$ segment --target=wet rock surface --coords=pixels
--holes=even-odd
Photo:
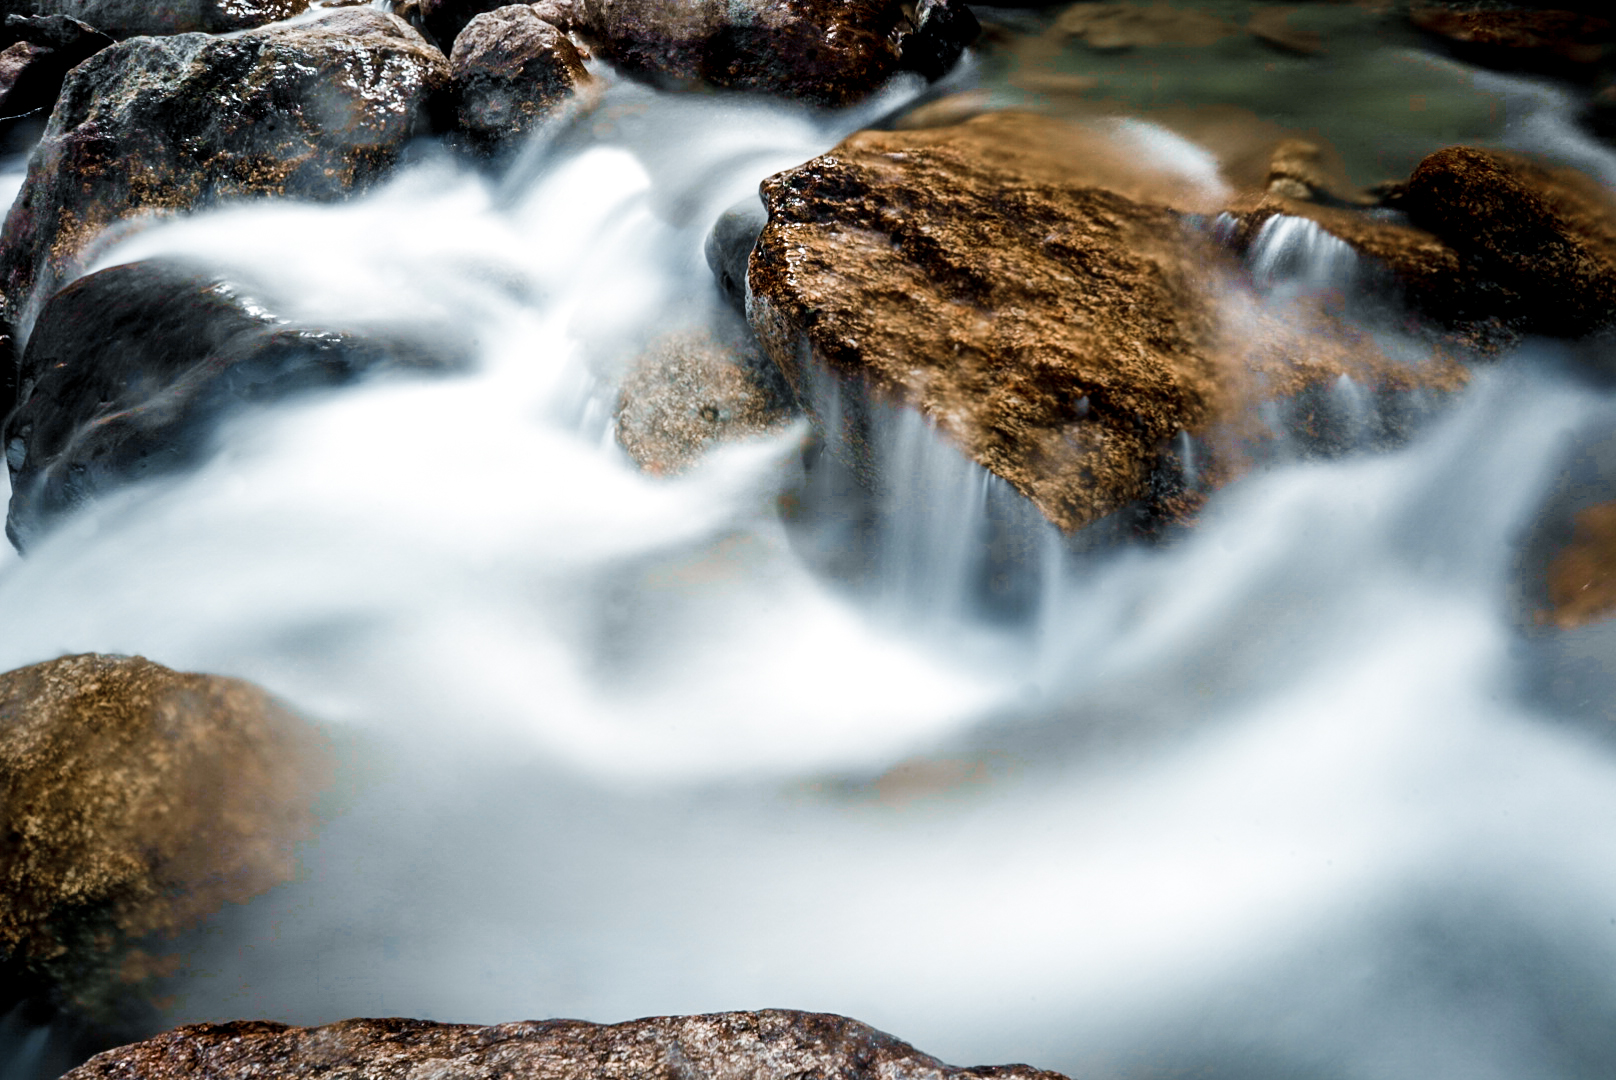
[[[248,286],[231,277],[180,262],[154,261],[114,267],[83,278],[58,293],[43,310],[20,366],[21,401],[3,428],[12,489],[6,532],[20,549],[42,535],[58,518],[113,487],[188,467],[205,457],[216,424],[234,410],[351,382],[364,374],[387,370],[431,371],[448,363],[442,354],[409,342],[373,340],[357,335],[292,324],[274,315]]]
[[[313,799],[325,780],[324,752],[314,731],[258,688],[239,680],[172,671],[143,658],[91,655],[71,656],[0,675],[0,814],[7,836],[0,848],[0,941],[11,989],[48,996],[56,1006],[115,1026],[128,997],[165,966],[146,950],[154,938],[188,927],[226,903],[241,902],[288,878],[294,870],[294,848],[313,828]]]
[[[933,79],[949,69],[980,30],[975,17],[960,0],[923,0],[912,7],[886,0],[750,0],[737,4],[708,0],[676,5],[656,0],[583,0],[581,10],[586,33],[598,43],[601,54],[632,74],[676,86],[702,85],[785,96],[828,106],[847,105],[867,95],[899,70],[914,70]]]
[[[181,1080],[234,1080],[271,1074],[285,1078],[341,1076],[350,1080],[415,1080],[426,1075],[454,1077],[458,1080],[733,1080],[783,1080],[811,1076],[827,1080],[875,1080],[886,1077],[946,1080],[1064,1080],[1057,1074],[1017,1065],[956,1069],[858,1021],[831,1015],[767,1009],[759,1012],[651,1018],[609,1026],[567,1019],[481,1027],[406,1020],[353,1020],[318,1028],[290,1028],[277,1024],[248,1022],[184,1027],[147,1041],[105,1053],[68,1074],[63,1080]]]
[[[1496,7],[1488,5],[1456,5],[1416,2],[1409,7],[1409,22],[1446,46],[1456,55],[1469,62],[1497,68],[1539,71],[1560,76],[1590,74],[1612,55],[1616,40],[1616,22],[1589,12],[1559,10],[1547,4],[1540,7]]]
[[[113,44],[113,39],[80,22],[61,16],[27,18],[13,15],[7,18],[0,39],[12,41],[0,53],[0,128],[33,114],[48,115],[56,100],[67,72],[101,49]]]
[[[1199,280],[1209,256],[1174,212],[1098,188],[1059,185],[1005,169],[972,147],[972,131],[992,127],[971,124],[939,137],[920,132],[862,133],[815,161],[765,181],[762,194],[770,217],[751,256],[749,317],[765,348],[821,427],[836,415],[856,427],[856,408],[843,408],[836,399],[867,394],[918,408],[974,460],[1013,484],[1062,529],[1075,530],[1142,497],[1157,445],[1210,419],[1218,392],[1218,373],[1211,357],[1218,322]]]
[[[1539,621],[1567,630],[1607,619],[1616,611],[1616,503],[1606,502],[1582,510],[1574,516],[1574,535],[1548,565],[1546,573],[1546,597],[1549,606],[1538,614]]]
[[[1435,234],[1515,299],[1501,314],[1518,321],[1527,332],[1575,337],[1609,324],[1616,315],[1616,205],[1595,181],[1572,170],[1546,167],[1518,156],[1468,147],[1452,147],[1430,155],[1414,170],[1398,204],[1415,225]]]
[[[621,384],[615,418],[617,441],[641,469],[654,474],[675,474],[691,468],[712,446],[780,431],[794,416],[793,401],[775,366],[741,333],[721,335],[708,331],[674,332],[655,341],[637,360]]]
[[[298,14],[309,7],[309,0],[11,0],[4,8],[5,12],[29,15],[63,15],[79,20],[117,38],[145,35],[168,35],[192,32],[225,33],[254,28]]]
[[[474,17],[456,38],[450,60],[454,83],[459,127],[479,150],[494,153],[519,141],[591,82],[580,53],[562,31],[539,18],[529,6],[513,5]]]
[[[449,62],[405,23],[371,8],[339,9],[315,22],[224,37],[197,34],[136,38],[97,53],[71,73],[6,224],[0,266],[3,322],[12,330],[28,325],[36,305],[79,264],[88,249],[109,226],[138,214],[186,211],[223,200],[267,196],[336,199],[362,188],[395,165],[411,138],[430,130],[432,109],[449,87]],[[12,396],[4,392],[0,412],[10,410]]]

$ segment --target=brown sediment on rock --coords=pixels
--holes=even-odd
[[[365,186],[389,169],[411,138],[427,129],[432,102],[449,87],[449,62],[401,20],[371,9],[336,9],[316,21],[222,37],[194,34],[130,39],[98,53],[72,71],[6,225],[0,264],[1,321],[15,327],[32,319],[32,306],[80,264],[94,239],[115,223],[145,214],[181,212],[222,200],[270,196],[336,199]],[[7,394],[0,413],[13,405]]]
[[[100,1055],[69,1073],[62,1080],[246,1080],[265,1076],[296,1080],[341,1076],[345,1080],[422,1080],[427,1076],[474,1080],[792,1080],[811,1076],[823,1080],[1066,1080],[1058,1074],[1019,1065],[960,1068],[947,1065],[876,1029],[840,1016],[782,1010],[648,1018],[609,1026],[570,1019],[478,1026],[397,1019],[351,1020],[312,1029],[261,1022],[191,1025]]]
[[[324,752],[312,729],[259,689],[240,680],[177,672],[138,657],[75,655],[0,675],[0,815],[5,831],[0,847],[0,951],[46,978],[69,971],[62,993],[91,999],[109,984],[154,973],[160,966],[137,947],[141,939],[183,930],[227,903],[241,902],[293,876],[296,845],[312,832],[313,799],[327,778]]]
[[[691,468],[713,446],[778,432],[792,420],[793,412],[788,391],[766,379],[770,364],[750,341],[723,342],[709,331],[683,331],[666,335],[653,342],[637,360],[621,385],[615,417],[616,436],[620,446],[642,470],[655,474],[676,474]]]
[[[1546,570],[1548,609],[1538,612],[1537,621],[1567,630],[1605,619],[1616,613],[1616,502],[1606,502],[1582,510],[1574,516],[1574,532],[1570,543],[1553,558]]]
[[[1058,32],[1082,39],[1089,47],[1104,51],[1163,45],[1201,46],[1210,45],[1240,32],[1237,25],[1210,13],[1157,0],[1153,3],[1078,3],[1067,9],[1056,20],[1055,27]]]

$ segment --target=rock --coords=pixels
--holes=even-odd
[[[892,0],[696,0],[671,5],[659,0],[581,0],[586,30],[602,55],[631,74],[675,85],[702,85],[791,97],[822,105],[843,106],[863,98],[899,70],[913,70],[934,78],[950,68],[980,29],[963,0],[922,0],[911,7]]]
[[[228,903],[241,902],[292,876],[296,846],[313,827],[312,800],[326,781],[326,756],[314,731],[259,689],[239,680],[172,671],[142,658],[80,654],[0,675],[0,817],[6,828],[0,847],[0,944],[14,972],[54,995],[57,1004],[92,1016],[111,1006],[161,966],[141,949],[142,940],[186,928]]]
[[[116,266],[81,279],[55,295],[41,313],[20,366],[21,400],[3,429],[12,492],[6,532],[21,550],[44,533],[58,518],[110,488],[187,467],[205,456],[216,423],[233,410],[314,389],[338,386],[380,369],[431,370],[445,361],[420,346],[292,325],[273,314],[273,304],[235,279],[179,262],[155,261]]]
[[[886,1080],[1065,1080],[1057,1074],[1021,1065],[963,1068],[946,1065],[869,1026],[838,1016],[778,1010],[698,1016],[650,1018],[612,1025],[565,1020],[513,1023],[484,1027],[405,1020],[352,1020],[317,1028],[293,1028],[266,1022],[188,1025],[137,1044],[104,1053],[66,1075],[62,1080],[238,1080],[271,1075],[283,1080],[341,1075],[346,1080],[418,1080],[430,1075],[466,1080],[747,1080]]]
[[[1500,316],[1517,321],[1525,332],[1572,338],[1610,324],[1616,317],[1616,205],[1597,182],[1573,170],[1545,167],[1518,156],[1462,146],[1440,150],[1419,162],[1397,204],[1415,225],[1441,238],[1482,274],[1500,286],[1500,300],[1510,299]]]
[[[738,333],[727,341],[706,330],[668,333],[656,341],[639,357],[621,385],[615,417],[617,442],[642,470],[656,474],[676,474],[691,468],[712,446],[762,436],[782,429],[793,418],[792,397],[774,365]]]
[[[1460,58],[1484,66],[1542,71],[1561,76],[1593,73],[1611,53],[1616,39],[1616,24],[1605,18],[1565,10],[1500,9],[1467,5],[1458,8],[1445,4],[1416,2],[1409,8],[1409,19],[1415,27],[1443,40]]]
[[[1537,613],[1538,622],[1568,630],[1608,618],[1616,609],[1616,503],[1606,502],[1586,508],[1575,514],[1573,538],[1548,565],[1546,575],[1547,609]]]
[[[111,225],[139,214],[182,212],[228,199],[281,195],[315,199],[339,199],[385,174],[412,138],[430,129],[430,111],[450,87],[449,62],[401,20],[369,8],[339,9],[315,22],[218,37],[199,34],[131,39],[96,54],[71,72],[6,224],[0,255],[0,314],[11,329],[25,332],[39,303],[79,266],[91,245]],[[0,416],[14,404],[9,390],[0,390]]]
[[[1239,32],[1237,26],[1213,14],[1158,0],[1150,5],[1135,3],[1079,3],[1064,11],[1056,21],[1056,29],[1071,36],[1082,38],[1090,48],[1105,51],[1164,45],[1207,46]]]
[[[14,15],[6,17],[5,32],[19,39],[0,53],[0,125],[34,114],[48,114],[54,105],[67,72],[101,49],[113,44],[113,39],[80,22],[61,16],[27,18]]]
[[[746,304],[746,277],[752,249],[767,220],[767,214],[758,199],[746,199],[722,214],[707,237],[704,247],[705,259],[714,276],[720,292],[733,309],[744,315]]]
[[[1287,198],[1335,204],[1370,205],[1374,200],[1357,192],[1345,190],[1325,164],[1323,148],[1307,140],[1288,138],[1280,141],[1271,151],[1266,186],[1267,193]]]
[[[114,44],[114,39],[83,22],[63,15],[27,16],[12,14],[5,17],[5,32],[18,39],[55,50],[71,57],[69,66],[73,66],[104,48]]]
[[[849,430],[830,434],[856,457],[866,453],[857,400],[865,395],[917,408],[978,463],[1007,480],[1062,529],[1074,531],[1144,496],[1157,450],[1177,433],[1209,421],[1220,391],[1214,350],[1218,319],[1201,281],[1213,256],[1172,211],[1099,188],[1052,182],[980,149],[1001,122],[986,116],[957,129],[857,134],[826,155],[763,182],[768,219],[749,263],[749,321],[818,426],[839,415]]]
[[[88,24],[116,38],[125,38],[143,35],[168,35],[196,32],[219,34],[254,28],[301,13],[308,7],[309,0],[22,0],[10,6],[10,10],[35,15],[64,15]]]
[[[1304,56],[1317,55],[1323,51],[1322,37],[1318,32],[1295,28],[1289,21],[1297,9],[1292,7],[1264,7],[1253,10],[1247,24],[1247,30],[1256,39],[1281,51]]]
[[[592,81],[576,48],[559,29],[541,20],[528,6],[512,5],[474,17],[456,39],[450,61],[454,81],[459,125],[477,147],[491,153],[520,139]]]

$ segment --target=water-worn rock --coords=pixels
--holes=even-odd
[[[820,1080],[1065,1080],[1061,1075],[1021,1065],[956,1068],[862,1023],[839,1016],[779,1010],[757,1012],[649,1018],[609,1026],[573,1020],[510,1023],[484,1027],[405,1020],[353,1020],[317,1028],[294,1028],[262,1022],[186,1026],[137,1044],[104,1053],[69,1073],[63,1080],[235,1080],[273,1075],[280,1080],[340,1076],[347,1080],[419,1080],[427,1076],[476,1080],[794,1080],[811,1076]]]
[[[6,533],[22,549],[47,530],[56,519],[112,487],[187,467],[205,455],[215,425],[230,411],[312,389],[338,386],[380,369],[427,370],[444,364],[443,358],[422,347],[293,325],[274,315],[271,303],[234,278],[177,262],[155,261],[116,266],[81,279],[58,293],[43,309],[20,365],[21,402],[8,418],[3,433],[12,488]]]
[[[313,827],[313,801],[327,773],[323,748],[312,729],[259,689],[239,680],[172,671],[140,657],[71,656],[0,675],[0,948],[12,970],[54,992],[59,1004],[93,1014],[155,969],[155,960],[139,950],[140,939],[185,928],[228,902],[241,902],[288,878],[294,870],[294,847]]]
[[[0,53],[0,125],[5,125],[30,115],[47,115],[55,103],[67,72],[101,49],[113,44],[113,39],[78,21],[62,16],[25,17],[13,15],[6,17],[4,35],[17,39]]]
[[[145,35],[169,35],[191,32],[224,33],[257,27],[298,14],[308,8],[309,0],[10,0],[4,10],[21,14],[64,15],[79,20],[117,38]]]
[[[1239,27],[1213,14],[1158,1],[1150,4],[1117,2],[1075,4],[1060,15],[1056,23],[1058,31],[1083,39],[1089,47],[1106,52],[1144,46],[1171,45],[1206,46],[1239,32]]]
[[[224,199],[277,195],[322,199],[340,198],[377,178],[396,162],[408,141],[430,127],[430,110],[450,86],[449,62],[404,22],[372,8],[338,9],[317,21],[220,37],[198,34],[130,39],[96,54],[71,72],[5,227],[0,257],[0,318],[10,330],[25,330],[38,304],[66,277],[106,227],[140,213],[188,211]],[[0,389],[0,415],[12,406],[10,393]]]
[[[748,273],[750,322],[818,424],[837,416],[850,430],[831,434],[857,457],[864,440],[857,400],[865,394],[917,407],[974,460],[1009,481],[1063,529],[1075,530],[1142,497],[1159,447],[1178,432],[1204,423],[1214,413],[1219,377],[1212,356],[1218,331],[1216,311],[1200,281],[1212,256],[1173,211],[1107,190],[1059,183],[1008,168],[994,155],[980,153],[974,137],[999,123],[985,117],[952,131],[860,133],[821,158],[766,180],[761,189],[770,218],[753,250]]]
[[[601,54],[632,74],[676,85],[698,84],[792,97],[823,105],[842,106],[862,98],[899,70],[913,70],[934,79],[950,68],[979,31],[978,22],[961,0],[922,0],[912,5],[886,0],[698,0],[673,5],[659,0],[582,0],[585,30],[598,44]]]
[[[590,82],[590,77],[576,48],[561,30],[540,19],[528,5],[511,5],[474,17],[456,38],[450,60],[454,80],[458,124],[478,148],[491,152],[522,138]]]
[[[1538,70],[1564,76],[1593,72],[1611,54],[1616,41],[1616,22],[1580,12],[1416,2],[1409,9],[1409,20],[1421,30],[1441,40],[1460,57],[1472,63],[1506,69]]]
[[[779,430],[793,418],[791,394],[781,381],[777,369],[738,333],[729,341],[704,330],[672,333],[656,340],[639,357],[621,385],[615,417],[616,440],[642,470],[657,474],[674,474],[690,468],[714,445],[755,437]]]
[[[1419,162],[1398,202],[1415,225],[1437,235],[1475,267],[1477,273],[1491,280],[1518,300],[1500,315],[1518,320],[1527,332],[1575,337],[1616,320],[1616,204],[1597,182],[1573,170],[1546,167],[1515,155],[1461,146],[1440,150]]]

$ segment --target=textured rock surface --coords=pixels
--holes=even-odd
[[[76,265],[88,247],[109,225],[138,213],[184,211],[222,199],[276,195],[321,199],[339,198],[386,172],[412,137],[428,129],[428,109],[449,84],[448,61],[402,21],[369,8],[336,10],[317,22],[221,38],[195,34],[128,40],[97,54],[72,72],[5,226],[0,271],[4,323],[25,328],[36,306]],[[0,391],[0,414],[12,405],[10,392]]]
[[[426,349],[403,342],[385,342],[291,324],[273,315],[263,298],[235,279],[180,263],[153,261],[116,267],[82,278],[57,294],[44,308],[20,365],[22,400],[5,424],[4,436],[12,489],[6,532],[21,549],[45,532],[57,518],[114,486],[182,468],[202,458],[216,423],[233,409],[349,382],[365,373],[385,369],[428,370],[445,362]]]
[[[1416,1],[1409,9],[1409,19],[1416,27],[1442,40],[1460,57],[1471,62],[1494,67],[1545,71],[1563,77],[1592,71],[1611,54],[1616,38],[1616,23],[1594,15],[1562,10],[1535,10],[1487,5],[1424,3]]]
[[[342,1076],[343,1080],[423,1080],[428,1076],[471,1080],[834,1080],[1064,1080],[1059,1075],[1022,1065],[957,1068],[945,1064],[880,1031],[839,1016],[768,1009],[757,1012],[643,1019],[609,1026],[572,1020],[514,1023],[483,1027],[404,1020],[354,1020],[318,1028],[290,1028],[277,1024],[248,1022],[184,1027],[139,1044],[109,1051],[68,1074],[63,1080],[243,1080],[249,1077],[305,1078]]]
[[[897,71],[907,69],[934,77],[949,69],[980,30],[974,17],[960,0],[922,0],[913,6],[887,0],[702,0],[673,5],[660,0],[582,0],[586,32],[597,40],[602,54],[631,73],[679,85],[698,84],[793,97],[825,105],[844,105],[864,97]]]
[[[450,59],[454,79],[458,125],[481,149],[493,151],[528,134],[545,118],[569,100],[591,80],[578,51],[562,31],[542,20],[526,5],[511,5],[474,17],[456,39]]]
[[[1610,323],[1616,316],[1616,205],[1595,181],[1569,169],[1549,169],[1517,156],[1467,147],[1452,147],[1427,156],[1413,172],[1399,202],[1414,224],[1438,236],[1474,266],[1477,273],[1501,286],[1500,301],[1517,298],[1499,314],[1519,321],[1524,331],[1573,337]]]
[[[856,413],[827,400],[821,367],[863,392],[918,407],[977,462],[1011,482],[1061,528],[1075,530],[1143,496],[1156,448],[1178,432],[1207,422],[1215,408],[1219,376],[1212,358],[1218,319],[1198,280],[1210,257],[1173,212],[1107,190],[1059,185],[1006,168],[996,157],[978,152],[974,136],[997,123],[988,117],[938,137],[929,132],[861,133],[822,157],[765,181],[762,194],[770,216],[751,257],[749,317],[762,342],[819,424],[832,414],[857,424]],[[857,431],[842,433],[855,448],[862,439]]]
[[[1616,503],[1607,502],[1586,508],[1575,515],[1573,538],[1547,566],[1546,588],[1549,607],[1539,615],[1539,619],[1563,629],[1570,629],[1608,618],[1616,611]]]
[[[312,827],[312,799],[325,780],[324,754],[311,729],[254,686],[237,680],[176,672],[142,659],[83,654],[0,674],[0,813],[5,839],[0,845],[0,949],[82,1009],[95,1011],[97,993],[140,981],[155,965],[135,944],[148,935],[177,931],[228,903],[244,900],[291,876],[295,845]]]
[[[727,342],[705,331],[669,334],[651,344],[622,382],[615,419],[618,442],[641,469],[660,474],[678,473],[692,466],[712,446],[778,431],[793,415],[791,396],[772,364],[739,335]]]
[[[300,13],[309,6],[309,0],[12,0],[5,10],[24,14],[65,15],[85,22],[104,32],[120,38],[142,35],[168,35],[192,32],[223,33],[253,28]]]

